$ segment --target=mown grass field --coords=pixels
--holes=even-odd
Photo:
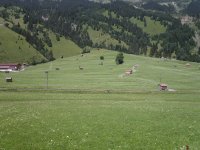
[[[200,146],[200,118],[199,114],[200,106],[200,77],[199,63],[191,63],[190,68],[184,64],[188,63],[174,60],[164,60],[139,56],[129,55],[125,55],[124,65],[116,65],[114,60],[117,53],[112,51],[100,50],[95,50],[88,54],[61,59],[48,63],[35,66],[29,67],[24,71],[16,73],[0,73],[0,149],[83,149],[87,150],[102,149],[149,149],[176,149],[178,150],[187,145],[193,150],[197,150]],[[165,92],[159,91],[157,85],[161,81],[171,88],[176,90],[176,92]],[[136,72],[129,76],[123,76],[124,72],[137,64]],[[14,83],[6,83],[3,79],[7,76],[12,76]],[[46,75],[44,72],[48,70],[49,74],[48,90],[46,88]],[[105,59],[101,66],[99,57],[103,55]],[[83,70],[79,70],[79,66],[83,67]]]
[[[118,53],[113,51],[99,50],[95,50],[90,53],[82,56],[80,55],[62,59],[59,59],[55,61],[44,64],[29,67],[24,71],[16,73],[11,73],[7,74],[3,73],[0,73],[0,83],[2,88],[46,88],[46,76],[45,71],[49,71],[48,75],[49,77],[48,81],[49,85],[49,88],[58,89],[74,89],[111,90],[134,91],[157,91],[157,85],[161,82],[168,84],[169,87],[178,91],[191,90],[199,90],[200,74],[199,64],[190,62],[191,66],[186,66],[186,62],[179,61],[173,60],[163,60],[159,59],[140,56],[130,55],[124,55],[124,59],[125,63],[122,65],[115,65],[115,58]],[[132,68],[134,65],[138,65],[133,75],[128,76],[124,76],[125,71]],[[14,82],[10,84],[4,81],[5,76],[9,76],[13,77]],[[105,60],[103,61],[103,65],[98,65],[101,63],[100,56],[104,56]],[[79,70],[79,66],[83,68],[83,70]],[[60,70],[56,70],[57,67]]]
[[[185,93],[185,94],[156,93],[152,94],[84,94],[57,92],[0,92],[0,149],[7,149],[81,149],[90,150],[98,149],[122,149],[149,149],[178,149],[188,144],[191,150],[197,150],[200,146],[199,140],[200,138],[200,119],[199,115],[200,103],[200,94]]]

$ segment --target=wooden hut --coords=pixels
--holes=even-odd
[[[124,73],[127,75],[131,75],[133,72],[133,70],[131,69],[128,70]]]
[[[161,83],[159,84],[160,90],[167,90],[168,88],[167,84]]]
[[[6,77],[5,81],[6,79],[6,82],[13,82],[12,77]]]

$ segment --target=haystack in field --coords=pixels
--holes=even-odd
[[[186,63],[185,65],[186,67],[190,67],[192,65],[190,63]]]

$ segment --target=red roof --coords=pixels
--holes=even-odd
[[[6,65],[8,66],[1,66],[0,64],[0,69],[10,69],[10,66]]]
[[[15,63],[17,64],[0,64],[0,69],[3,70],[8,70],[9,69],[16,70],[20,69],[21,65],[22,64],[17,63],[19,64]]]
[[[161,83],[160,86],[163,87],[167,87],[167,84]]]

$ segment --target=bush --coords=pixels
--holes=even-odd
[[[91,49],[92,48],[87,46],[83,48],[82,53],[82,54],[86,53],[90,53]]]
[[[104,60],[104,56],[100,56],[100,60]]]
[[[122,52],[121,52],[117,54],[115,61],[117,65],[125,63],[124,62],[124,57]]]
[[[9,23],[7,23],[3,24],[7,27],[9,27]]]
[[[56,34],[56,40],[59,41],[60,41],[60,35]]]

